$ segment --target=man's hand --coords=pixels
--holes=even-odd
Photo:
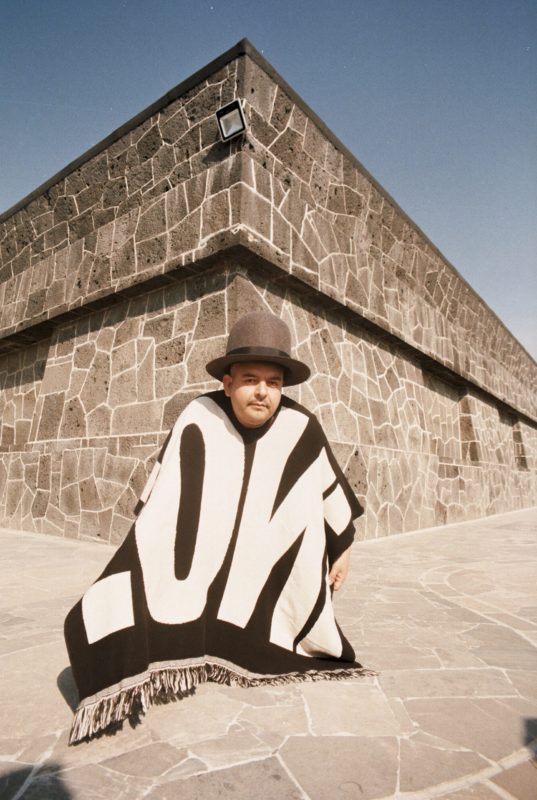
[[[329,583],[334,589],[336,591],[340,589],[346,578],[349,570],[351,550],[350,546],[333,564],[329,574]]]

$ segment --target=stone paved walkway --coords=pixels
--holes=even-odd
[[[0,529],[1,574],[0,611],[0,800],[101,800],[194,800],[241,798],[323,800],[426,799],[440,797],[451,800],[537,799],[537,697],[537,508],[443,528],[355,545],[351,577],[337,598],[338,618],[364,664],[379,670],[379,676],[352,682],[307,684],[250,690],[206,685],[182,702],[151,708],[140,726],[70,748],[66,744],[71,715],[72,688],[62,633],[63,617],[111,556],[111,547]]]

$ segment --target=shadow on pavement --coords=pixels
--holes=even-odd
[[[38,772],[29,780],[34,768],[30,764],[22,769],[14,770],[0,776],[0,800],[46,800],[71,800],[72,794],[65,785],[59,772],[61,768],[59,764],[52,763],[47,765],[46,771]],[[28,780],[28,785],[24,785]]]
[[[525,725],[524,744],[535,759],[537,756],[537,718],[526,718],[524,721]]]
[[[67,667],[61,671],[57,678],[57,686],[62,696],[73,712],[76,711],[79,701],[78,691],[74,679],[71,667]]]

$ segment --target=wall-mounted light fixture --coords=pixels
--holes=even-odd
[[[243,133],[246,129],[246,123],[242,107],[240,100],[235,100],[215,112],[222,141],[227,141]]]

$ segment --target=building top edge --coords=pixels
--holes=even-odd
[[[20,200],[0,214],[0,223],[8,219],[61,180],[122,137],[140,125],[147,119],[186,93],[202,81],[225,66],[236,58],[255,50],[245,38],[240,42],[182,81],[144,109],[132,117],[101,140],[66,165]]]

